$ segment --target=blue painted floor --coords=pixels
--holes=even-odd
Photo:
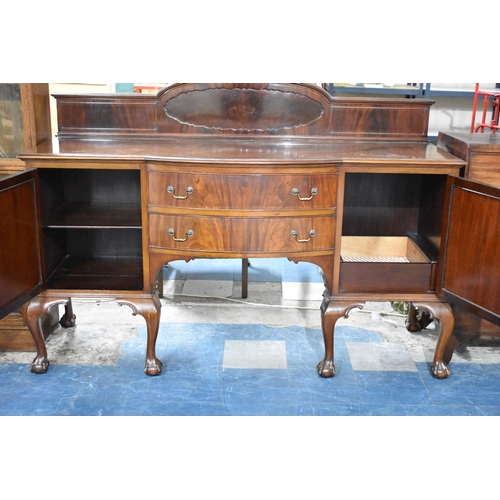
[[[387,342],[380,329],[352,324],[338,324],[335,336],[335,352],[336,376],[330,379],[319,378],[315,368],[324,355],[321,330],[318,324],[270,324],[269,318],[282,313],[284,318],[291,318],[294,309],[265,311],[257,306],[241,307],[235,305],[178,297],[165,300],[157,345],[157,356],[164,362],[162,375],[150,378],[143,373],[147,330],[140,320],[130,327],[130,335],[125,338],[115,361],[100,364],[97,358],[83,363],[56,356],[46,374],[37,375],[30,373],[27,363],[8,359],[0,363],[0,415],[7,416],[91,416],[98,415],[121,416],[189,416],[316,416],[495,416],[500,415],[500,353],[486,362],[451,362],[452,375],[446,380],[436,380],[429,373],[430,362],[414,356],[404,344]],[[316,279],[317,270],[295,268],[299,274],[293,277],[294,264],[269,261],[260,275],[256,267],[251,269],[251,280],[255,283],[286,283],[285,275],[296,281],[311,272],[311,279]],[[202,269],[199,273],[184,264],[166,271],[177,276],[166,276],[184,285],[191,279],[204,279],[212,284],[237,279],[239,262],[231,262],[235,267],[222,276]],[[219,315],[232,312],[239,322],[218,321],[216,317],[193,317],[193,321],[179,320],[197,312],[201,308]],[[86,324],[78,325],[78,309],[76,333],[85,334]],[[249,301],[257,299],[250,286]],[[103,334],[102,328],[95,339],[98,344]],[[49,360],[53,357],[49,338]],[[174,314],[177,309],[182,309],[182,316]]]
[[[164,370],[159,377],[148,377],[142,373],[145,341],[145,328],[138,328],[140,336],[124,345],[124,356],[113,366],[52,365],[45,375],[33,375],[24,364],[0,364],[0,411],[2,415],[298,415],[500,415],[500,364],[456,363],[450,379],[436,380],[430,375],[428,363],[416,363],[417,371],[357,371],[352,369],[346,344],[351,338],[366,335],[367,342],[374,341],[370,332],[348,327],[341,328],[336,337],[336,377],[322,380],[316,373],[314,367],[322,356],[322,336],[320,331],[294,327],[280,328],[250,325],[172,323],[161,333],[157,348],[157,356],[164,361]],[[227,340],[284,341],[286,347],[287,369],[253,369],[223,368],[224,345]]]

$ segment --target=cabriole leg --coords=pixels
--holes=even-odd
[[[448,365],[452,356],[453,350],[457,343],[454,340],[453,333],[455,321],[454,315],[450,306],[446,303],[426,304],[419,304],[415,303],[415,307],[425,309],[429,311],[432,318],[438,321],[440,329],[431,369],[431,374],[436,378],[442,379],[447,377],[451,374]]]
[[[317,366],[318,373],[321,377],[328,378],[335,376],[334,355],[334,330],[336,322],[341,318],[347,318],[351,309],[356,307],[363,308],[364,303],[355,302],[349,301],[347,302],[332,300],[326,292],[321,308],[322,327],[325,349],[325,357]]]
[[[412,302],[410,302],[409,305],[407,318],[405,323],[406,329],[410,332],[414,333],[420,331],[428,326],[432,322],[432,318],[430,313],[423,309],[420,313]]]
[[[160,303],[158,291],[156,290],[151,298],[135,299],[131,301],[122,299],[117,300],[120,305],[126,305],[132,308],[133,315],[139,314],[145,318],[147,329],[147,344],[146,361],[144,370],[147,375],[154,376],[159,375],[162,370],[162,362],[155,356],[155,348],[159,327],[161,303]]]
[[[47,314],[55,306],[60,304],[67,305],[70,299],[52,298],[45,297],[43,295],[33,298],[22,310],[23,316],[37,348],[37,354],[30,366],[30,371],[37,374],[45,373],[48,369],[50,363],[48,359],[45,341],[42,332],[40,322],[40,318],[43,314]]]
[[[73,312],[73,310],[71,298],[69,298],[64,307],[65,307],[65,311],[59,322],[59,323],[63,328],[67,328],[74,327],[75,325],[76,316]]]

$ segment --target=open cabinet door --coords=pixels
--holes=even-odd
[[[41,228],[38,198],[38,181],[36,169],[12,175],[0,175],[0,319],[18,308],[43,290],[44,286],[43,269],[43,256],[41,242]]]
[[[448,180],[447,199],[446,206],[449,210],[443,229],[441,247],[441,263],[438,295],[447,301],[465,308],[496,325],[500,325],[500,188],[451,176]]]

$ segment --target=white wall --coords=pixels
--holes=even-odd
[[[439,131],[448,132],[469,133],[472,119],[473,101],[473,97],[468,97],[430,96],[429,98],[436,102],[431,108],[429,123],[429,136],[437,136]],[[459,91],[464,91],[473,92],[475,88],[475,83],[431,83],[431,89],[433,90],[454,92]],[[500,93],[500,89],[495,89],[495,83],[480,83],[479,89],[485,91],[491,91]],[[479,123],[482,115],[482,110],[483,102],[481,96],[477,108],[475,123]],[[487,119],[489,123],[492,107],[490,103]]]

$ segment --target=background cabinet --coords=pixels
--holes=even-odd
[[[23,84],[15,83],[0,83],[0,172],[23,169],[24,164],[16,158],[20,153],[46,151],[52,151],[52,136],[49,106],[49,85],[44,83],[27,83]]]

